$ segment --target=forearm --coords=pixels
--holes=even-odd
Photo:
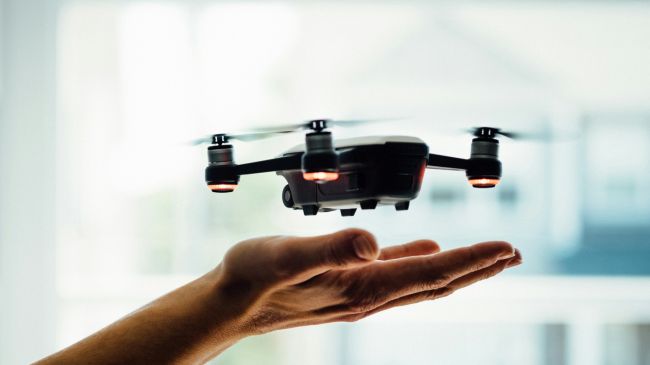
[[[242,331],[243,315],[242,306],[219,294],[223,290],[220,286],[222,282],[219,267],[208,274],[154,301],[85,339],[41,361],[36,364],[64,364],[82,363],[105,364],[147,364],[158,363],[193,364],[202,363],[217,355],[246,335]]]

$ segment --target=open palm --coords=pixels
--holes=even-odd
[[[370,233],[357,229],[348,229],[328,235],[313,237],[292,237],[278,236],[258,238],[242,242],[231,249],[218,269],[225,279],[227,294],[246,301],[248,312],[245,328],[252,333],[264,333],[276,329],[338,321],[355,321],[377,312],[393,307],[443,297],[459,289],[497,274],[507,268],[521,263],[521,255],[509,243],[498,241],[486,242],[441,252],[438,244],[429,240],[420,240],[379,250],[375,239]]]

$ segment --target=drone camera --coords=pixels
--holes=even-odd
[[[232,192],[236,189],[239,179],[239,177],[235,170],[235,166],[233,158],[233,150],[231,145],[218,144],[208,147],[208,154],[209,164],[205,171],[205,179],[210,190],[216,193],[223,193]]]
[[[339,176],[339,157],[334,149],[332,141],[332,136],[330,132],[319,131],[307,134],[306,139],[305,152],[302,157],[301,161],[304,180],[313,181],[317,183],[324,183],[330,181],[337,180]]]

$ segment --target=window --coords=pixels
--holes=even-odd
[[[270,234],[312,234],[358,225],[376,233],[384,245],[425,236],[435,238],[446,248],[490,238],[513,240],[525,250],[527,266],[519,273],[441,302],[383,314],[360,324],[300,329],[243,341],[217,362],[223,364],[298,364],[309,358],[311,364],[430,364],[433,358],[444,363],[539,364],[620,364],[622,358],[641,364],[647,354],[631,355],[620,348],[635,348],[626,338],[647,338],[648,278],[578,278],[558,275],[565,252],[548,243],[557,222],[584,232],[587,243],[598,241],[597,227],[648,228],[650,209],[649,162],[647,117],[603,116],[591,110],[601,108],[637,110],[648,104],[637,95],[650,95],[648,78],[635,73],[650,60],[644,47],[650,33],[646,5],[525,3],[430,4],[425,2],[159,2],[64,2],[59,15],[58,54],[59,116],[58,123],[58,292],[61,297],[59,347],[74,341],[216,264],[231,244],[248,237]],[[342,220],[336,212],[305,218],[281,205],[282,179],[272,174],[245,177],[235,194],[212,196],[204,185],[205,149],[190,147],[182,143],[216,130],[234,131],[263,123],[279,123],[315,117],[412,116],[411,121],[373,126],[372,134],[410,134],[427,140],[433,152],[467,157],[470,139],[455,132],[471,123],[536,130],[579,129],[582,115],[594,116],[584,127],[584,172],[569,163],[581,154],[553,155],[554,146],[503,141],[504,178],[498,190],[472,190],[461,172],[429,171],[420,196],[406,213],[383,208]],[[235,160],[246,161],[279,154],[301,140],[295,136],[283,136],[251,144],[236,145]],[[556,181],[570,171],[584,181],[575,194]],[[365,127],[336,130],[337,138],[369,133]],[[604,274],[613,263],[595,260],[595,273]],[[619,265],[639,267],[648,263],[624,258]],[[567,211],[580,222],[555,217],[556,211]],[[575,195],[584,196],[584,204],[567,204]],[[647,241],[650,232],[638,231],[635,239]],[[614,26],[625,42],[611,37]],[[388,338],[392,346],[376,346]]]

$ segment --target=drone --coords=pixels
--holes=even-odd
[[[502,174],[502,164],[498,157],[499,137],[518,138],[519,134],[491,127],[477,127],[470,130],[472,135],[470,155],[468,159],[429,153],[429,146],[419,138],[406,136],[361,137],[334,141],[330,128],[336,126],[352,126],[368,122],[361,120],[342,120],[316,119],[295,125],[262,129],[240,134],[214,134],[195,140],[193,144],[210,144],[207,148],[209,164],[205,170],[205,180],[209,189],[216,193],[231,193],[237,188],[241,176],[262,173],[273,172],[283,177],[287,183],[282,192],[282,201],[285,207],[301,211],[308,216],[339,209],[341,216],[354,216],[359,206],[363,210],[374,209],[379,205],[392,205],[398,211],[408,210],[411,201],[418,196],[426,169],[458,170],[464,171],[470,185],[475,188],[494,188],[500,181]],[[234,163],[232,140],[251,141],[276,135],[305,131],[305,143],[292,148],[275,158],[242,164]]]

